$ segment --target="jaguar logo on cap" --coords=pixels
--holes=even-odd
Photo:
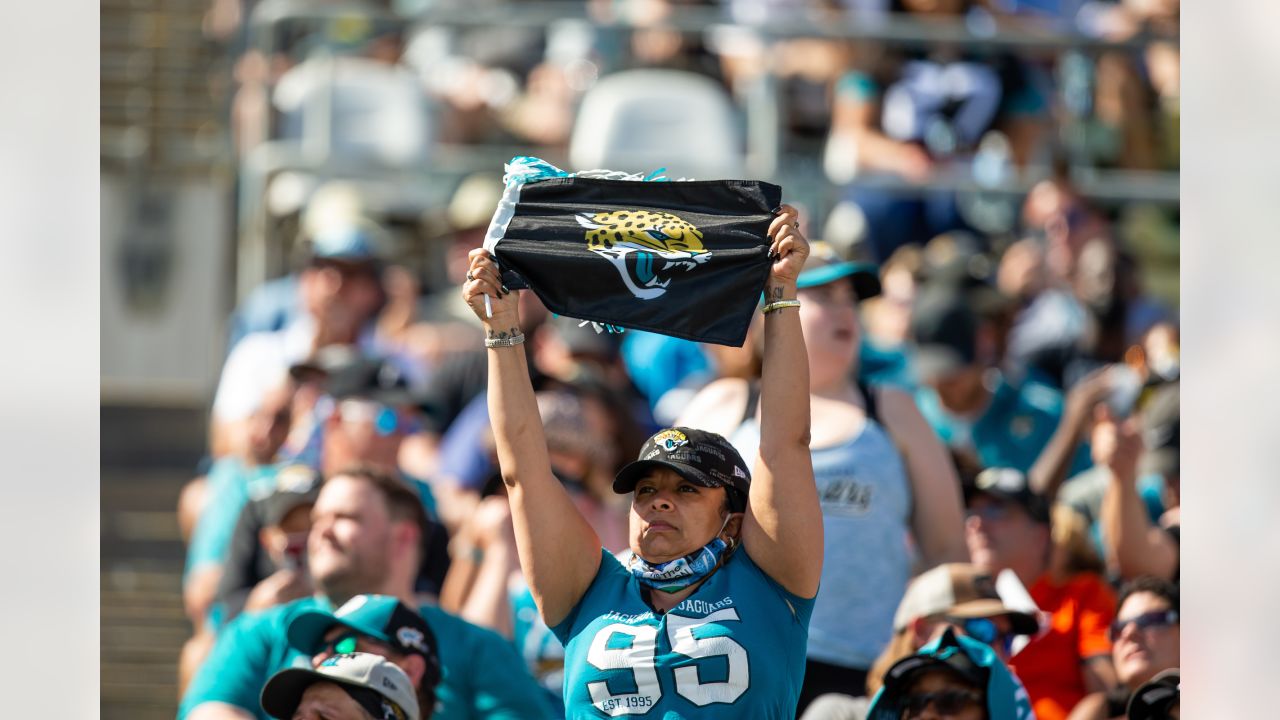
[[[974,482],[977,487],[984,490],[993,489],[1002,490],[1008,492],[1017,492],[1024,487],[1024,481],[1022,473],[1014,469],[1008,468],[992,468],[985,470],[976,477]]]
[[[674,429],[667,429],[655,435],[652,439],[655,445],[670,453],[683,446],[688,444],[688,439],[686,435],[678,430]]]

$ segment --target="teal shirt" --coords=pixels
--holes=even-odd
[[[544,689],[558,717],[564,717],[562,690],[564,670],[564,647],[543,621],[529,588],[523,581],[518,586],[509,589],[509,599],[511,604],[513,628],[513,642],[536,680]]]
[[[667,720],[683,718],[793,718],[805,670],[807,629],[815,601],[794,596],[764,574],[741,549],[687,598],[668,613],[656,614],[643,600],[640,585],[618,560],[605,551],[594,581],[566,619],[551,629],[566,646],[564,697],[567,718],[599,718],[628,715]]]
[[[544,693],[534,682],[510,643],[494,632],[476,626],[430,605],[419,609],[437,639],[443,677],[437,689],[437,708],[432,720],[460,720],[496,718],[553,718]],[[270,718],[259,706],[259,695],[267,680],[278,671],[293,666],[308,666],[309,657],[288,645],[285,632],[289,624],[300,612],[316,608],[332,609],[326,599],[305,598],[258,613],[247,613],[235,619],[220,633],[212,651],[188,687],[179,708],[178,719],[183,720],[198,705],[205,702],[221,702],[243,708],[263,720]]]
[[[946,446],[973,449],[983,467],[1009,467],[1027,473],[1058,427],[1063,411],[1062,394],[1054,388],[1033,380],[1026,380],[1019,386],[1010,385],[1002,375],[986,409],[972,425],[948,412],[933,389],[924,385],[916,392],[916,400],[921,413]],[[1089,447],[1082,443],[1074,456],[1068,478],[1091,467]]]

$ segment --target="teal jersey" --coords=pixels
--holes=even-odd
[[[443,676],[437,691],[437,706],[432,720],[463,720],[493,718],[542,720],[554,716],[543,690],[536,685],[509,642],[492,631],[481,628],[432,606],[423,606],[418,609],[436,637]],[[257,613],[246,613],[236,618],[220,633],[211,652],[186,690],[177,717],[182,720],[197,706],[206,702],[221,702],[242,708],[262,720],[270,718],[259,705],[259,694],[269,678],[281,669],[309,665],[309,657],[286,642],[286,628],[299,613],[316,608],[332,609],[327,600],[312,597],[298,600]]]
[[[975,421],[968,422],[948,412],[934,390],[926,386],[919,388],[916,394],[917,405],[922,415],[933,428],[944,444],[950,447],[973,450],[983,467],[1011,467],[1027,473],[1055,432],[1063,414],[1063,396],[1059,390],[1029,378],[1016,386],[1011,384],[1001,375],[987,407]],[[1088,444],[1082,443],[1073,457],[1068,476],[1072,477],[1092,466]]]
[[[508,597],[512,608],[513,642],[535,679],[546,691],[558,717],[564,717],[562,692],[564,669],[564,647],[543,621],[527,584],[522,581],[509,589]]]
[[[667,613],[657,613],[644,601],[639,583],[615,557],[605,551],[593,583],[566,619],[552,629],[566,647],[564,694],[567,718],[599,718],[631,715],[666,720],[682,718],[793,718],[805,670],[807,628],[815,601],[792,595],[763,573],[744,551],[737,551],[691,595]]]

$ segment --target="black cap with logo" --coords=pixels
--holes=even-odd
[[[916,346],[914,363],[918,377],[926,383],[944,377],[977,362],[977,346],[978,318],[969,306],[964,294],[957,290],[946,286],[925,287],[915,301],[911,319],[911,333]]]
[[[724,487],[728,491],[731,511],[745,512],[750,483],[750,474],[741,456],[725,438],[715,433],[683,427],[672,427],[660,431],[649,438],[642,447],[638,459],[627,465],[617,474],[613,486],[616,493],[623,494],[633,491],[638,481],[657,468],[670,469],[692,483],[706,487]]]
[[[1026,475],[1015,468],[989,468],[978,474],[972,485],[963,488],[967,506],[976,495],[983,494],[1014,503],[1024,509],[1031,518],[1038,523],[1046,525],[1050,524],[1050,508],[1044,497],[1031,490]]]

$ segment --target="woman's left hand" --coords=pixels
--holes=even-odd
[[[774,259],[770,275],[770,285],[794,286],[810,252],[809,243],[799,229],[799,220],[798,211],[791,205],[783,204],[768,230],[768,235],[771,240],[770,254]]]

